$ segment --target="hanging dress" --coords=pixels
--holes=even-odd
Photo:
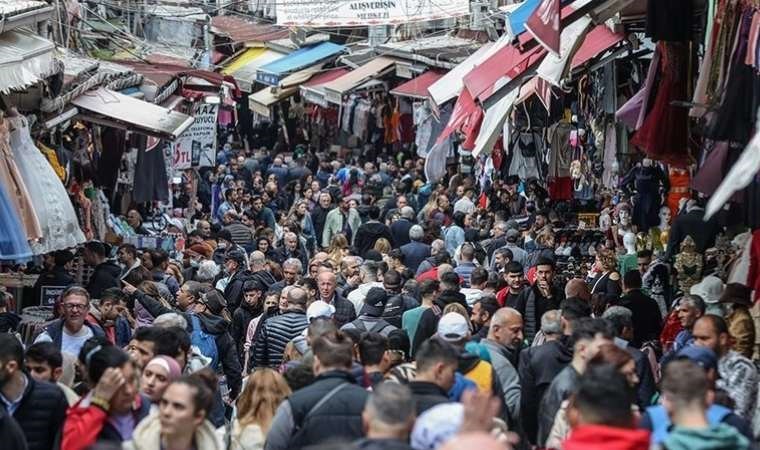
[[[25,260],[31,258],[32,253],[20,219],[14,205],[11,197],[1,183],[0,186],[0,260]]]
[[[10,132],[10,142],[14,157],[30,196],[42,230],[42,240],[30,243],[34,254],[43,254],[76,246],[84,242],[85,238],[79,226],[78,219],[66,190],[47,160],[35,145],[31,138],[27,120],[22,117],[6,118]]]
[[[14,158],[13,152],[10,146],[10,138],[7,121],[0,119],[0,181],[14,208],[21,223],[21,230],[29,241],[40,239],[42,236],[42,231],[31,198],[30,193],[25,184],[23,178]]]

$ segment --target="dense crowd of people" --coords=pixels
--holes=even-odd
[[[688,283],[683,278],[694,274],[679,256],[696,245],[699,257],[714,246],[720,227],[693,221],[693,215],[703,214],[701,198],[689,199],[673,219],[669,242],[656,250],[636,249],[635,234],[627,230],[625,197],[598,194],[596,209],[614,209],[613,228],[578,225],[576,204],[550,202],[540,185],[512,177],[487,183],[451,168],[445,183],[425,183],[421,159],[340,160],[301,155],[289,163],[283,155],[259,156],[225,147],[221,165],[203,176],[220,198],[200,197],[196,217],[171,225],[186,241],[182,254],[90,241],[76,251],[59,251],[48,256],[34,294],[51,285],[67,287],[55,306],[55,316],[26,347],[14,334],[21,318],[9,310],[10,297],[0,295],[0,448],[10,449],[279,450],[307,448],[391,450],[541,448],[572,450],[753,449],[760,434],[759,380],[752,289],[737,283],[725,283],[738,247],[719,258],[706,256],[699,265],[704,275]],[[70,268],[75,257],[94,269],[85,284],[77,286]],[[126,216],[135,232],[147,234],[150,229],[136,209]]]

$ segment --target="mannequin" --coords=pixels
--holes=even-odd
[[[635,234],[631,232],[627,232],[623,237],[623,245],[625,250],[625,254],[618,257],[618,270],[622,277],[630,270],[637,270],[637,252],[636,247],[637,239]]]
[[[632,221],[641,231],[647,232],[649,228],[657,224],[657,212],[661,205],[661,192],[664,188],[666,183],[664,175],[658,166],[654,165],[653,161],[648,158],[644,158],[642,162],[631,170],[623,179],[620,184],[622,188],[634,190]]]
[[[631,210],[629,204],[622,203],[617,206],[616,217],[616,224],[611,227],[612,240],[615,242],[616,248],[623,249],[623,238],[626,233],[631,232],[635,234],[636,230],[631,221]]]
[[[599,218],[599,228],[604,234],[608,233],[612,225],[612,219],[610,215],[610,211],[609,208],[604,208],[601,212]]]
[[[677,271],[677,278],[679,290],[683,293],[689,293],[691,287],[699,282],[701,278],[703,266],[702,254],[697,253],[695,242],[691,236],[687,235],[681,243],[680,248],[680,252],[675,257],[674,269]]]
[[[686,169],[678,168],[669,168],[669,180],[670,188],[667,197],[667,204],[673,216],[675,216],[679,209],[679,203],[682,198],[688,199],[690,196],[690,190],[689,188],[691,180],[690,174]]]
[[[672,216],[671,214],[671,210],[667,205],[660,208],[658,216],[660,221],[658,225],[649,230],[649,235],[652,247],[650,249],[658,253],[663,252],[666,250],[670,229],[670,224]]]

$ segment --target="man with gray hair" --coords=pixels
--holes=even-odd
[[[281,290],[287,286],[291,286],[297,283],[303,273],[303,266],[301,261],[296,258],[287,258],[282,264],[283,280],[276,283],[271,286],[270,289],[277,290]]]
[[[250,254],[249,263],[250,271],[253,276],[266,285],[270,286],[276,283],[277,281],[268,269],[266,262],[266,257],[263,252],[256,250]]]
[[[561,314],[559,310],[549,310],[542,315],[541,320],[541,328],[530,347],[535,347],[546,343],[558,340],[562,334]]]
[[[302,266],[308,266],[308,260],[305,248],[303,247],[297,234],[293,232],[286,232],[282,239],[282,245],[273,252],[272,259],[277,263],[281,264],[288,259],[295,258],[301,261]]]
[[[416,418],[415,409],[415,401],[408,386],[397,383],[386,382],[380,384],[371,392],[363,410],[362,417],[363,426],[366,431],[366,437],[356,442],[352,448],[379,450],[412,450],[407,443]]]
[[[518,355],[523,342],[523,322],[522,315],[516,310],[512,308],[500,308],[494,314],[491,320],[487,338],[480,343],[488,350],[494,372],[499,378],[504,394],[503,398],[510,424],[510,429],[514,429],[520,418],[520,406],[521,386],[517,369],[518,363]]]
[[[430,256],[421,262],[414,276],[417,277],[435,267],[436,267],[445,262],[450,262],[450,256],[446,250],[444,241],[440,239],[436,239],[431,243],[430,250]]]
[[[400,218],[392,223],[390,227],[391,234],[393,238],[393,242],[397,248],[398,247],[408,244],[410,242],[409,233],[410,229],[412,228],[415,214],[413,208],[409,206],[405,206],[400,209]]]
[[[634,335],[633,314],[631,310],[622,306],[611,306],[603,313],[602,318],[607,320],[612,325],[614,333],[614,343],[619,347],[625,350],[633,357],[635,364],[636,372],[639,379],[639,384],[637,388],[637,403],[639,407],[644,408],[649,405],[656,391],[654,376],[649,360],[646,354],[634,346],[630,343]]]
[[[410,242],[400,247],[401,252],[404,256],[404,260],[406,265],[412,272],[416,272],[422,262],[427,258],[431,256],[431,246],[422,242],[424,235],[424,231],[422,227],[418,225],[415,225],[410,228],[409,233]]]

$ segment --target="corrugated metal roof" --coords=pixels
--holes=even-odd
[[[166,20],[191,21],[206,21],[207,15],[201,8],[167,5],[153,5],[151,6],[146,6],[146,14],[159,17]]]
[[[117,123],[143,133],[170,139],[175,139],[191,125],[194,119],[188,115],[175,111],[103,88],[99,88],[75,98],[72,102],[79,109],[83,119],[95,122],[112,120]]]
[[[11,17],[18,14],[44,8],[49,6],[46,2],[27,0],[3,0],[0,3],[0,15]]]
[[[7,92],[13,89],[20,89],[35,83],[55,72],[58,67],[53,56],[54,43],[28,31],[14,30],[0,34],[0,92]]]
[[[226,15],[212,17],[211,24],[211,31],[216,34],[227,36],[233,43],[243,43],[255,41],[264,42],[286,38],[288,37],[289,33],[287,29],[269,24],[256,23],[248,21],[236,16]]]
[[[257,73],[257,81],[270,85],[277,85],[281,79],[289,74],[303,69],[336,56],[344,51],[346,47],[330,42],[324,42],[311,46],[302,48],[290,54],[265,65],[260,68]]]

